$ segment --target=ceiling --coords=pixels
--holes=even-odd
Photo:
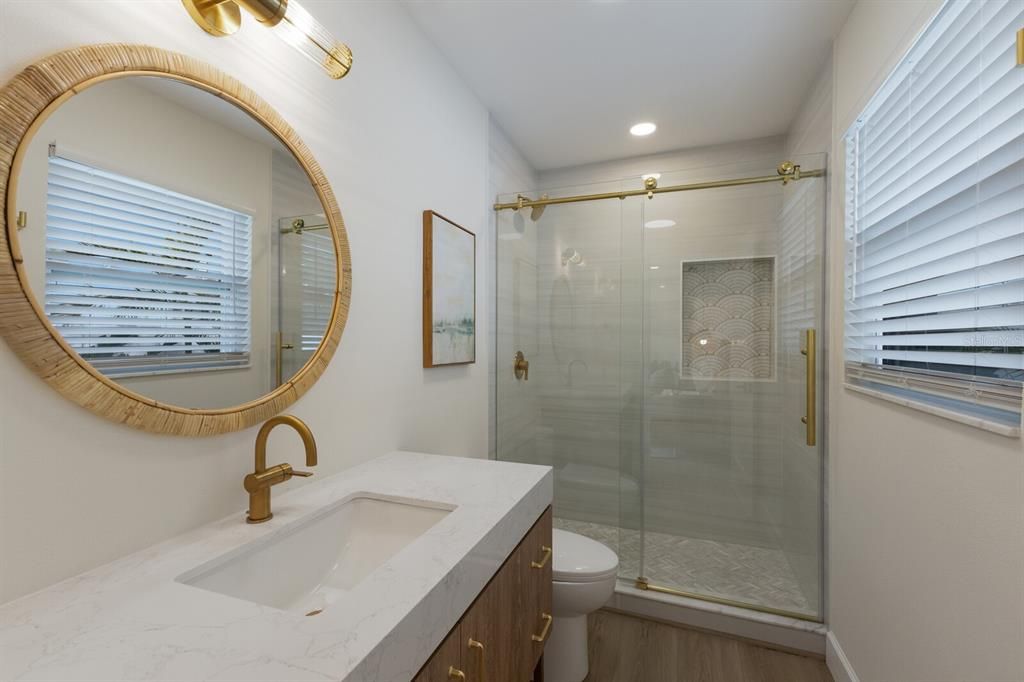
[[[537,171],[786,133],[814,79],[828,58],[832,42],[855,0],[518,0],[408,0],[404,3],[416,21],[485,104],[506,133]],[[640,120],[656,122],[658,130],[644,139],[631,136],[627,129]]]

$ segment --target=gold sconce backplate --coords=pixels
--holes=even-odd
[[[241,25],[241,9],[235,2],[211,2],[207,0],[182,0],[183,4],[194,21],[209,34],[220,37],[231,35],[238,31]]]

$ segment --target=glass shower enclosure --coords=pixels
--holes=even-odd
[[[641,178],[569,188],[534,188],[526,197],[612,194],[609,198],[497,210],[497,263],[495,443],[498,459],[550,465],[555,469],[555,526],[595,538],[618,552],[622,585],[818,621],[822,614],[822,450],[820,334],[824,303],[825,175],[783,180],[774,169],[740,164],[661,174],[659,188],[752,177],[760,182],[616,197],[644,186]],[[824,155],[792,159],[804,171],[825,169]],[[531,363],[528,377],[515,375],[514,359],[519,351]],[[519,194],[499,197],[499,204],[516,204]]]
[[[274,254],[278,272],[276,297],[277,303],[272,315],[275,328],[273,368],[276,387],[295,374],[315,353],[329,324],[334,302],[336,267],[333,241],[327,218],[321,213],[284,217],[279,219]]]

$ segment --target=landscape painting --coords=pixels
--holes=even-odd
[[[473,363],[475,359],[475,291],[476,287],[475,264],[475,234],[438,214],[428,210],[423,215],[424,258],[423,343],[424,344],[423,367],[432,367]]]

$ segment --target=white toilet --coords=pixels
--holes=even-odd
[[[553,529],[553,622],[550,637],[544,651],[544,682],[582,682],[588,674],[587,615],[605,604],[613,594],[618,570],[618,557],[612,550],[599,542],[575,533]]]

